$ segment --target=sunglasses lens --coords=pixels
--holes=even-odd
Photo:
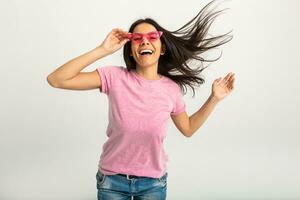
[[[151,33],[144,34],[144,35],[139,33],[135,33],[131,34],[131,35],[130,39],[135,42],[139,43],[142,42],[143,38],[143,36],[146,36],[147,39],[153,41],[159,38],[160,36],[159,32],[149,32]]]
[[[130,39],[134,42],[138,43],[142,41],[142,35],[141,35],[137,33],[133,33],[132,32],[131,37]]]
[[[137,41],[138,42],[142,40],[142,36],[138,35],[133,35],[132,39],[134,40],[132,41]]]
[[[149,33],[148,36],[149,39],[157,39],[159,36],[159,34],[155,32],[156,33]]]

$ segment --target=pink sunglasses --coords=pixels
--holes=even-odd
[[[161,36],[163,32],[161,31],[152,31],[154,32],[149,32],[145,34],[139,33],[130,33],[127,35],[128,39],[129,39],[134,42],[137,43],[141,43],[143,40],[144,36],[150,41],[154,41],[161,37]]]

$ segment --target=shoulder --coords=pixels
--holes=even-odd
[[[100,72],[102,72],[106,74],[116,75],[120,74],[120,75],[126,72],[127,70],[126,68],[122,66],[110,65],[107,65],[99,67],[96,69]]]
[[[167,77],[165,77],[166,81],[166,86],[168,90],[174,94],[175,92],[175,94],[181,91],[181,89],[179,85],[174,81],[171,79]]]
[[[126,70],[126,68],[122,66],[110,65],[106,65],[104,66],[103,66],[96,68],[102,70],[103,68],[103,70],[118,71],[122,71]]]
[[[165,81],[164,79],[163,84],[161,88],[160,89],[162,92],[163,90],[165,94],[169,96],[172,100],[173,101],[179,97],[183,96],[183,93],[182,93],[180,85],[173,80],[168,77],[165,77]]]

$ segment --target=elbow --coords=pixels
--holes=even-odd
[[[187,132],[183,133],[184,136],[188,138],[190,138],[193,134],[193,133],[189,131],[185,131]]]
[[[185,132],[184,135],[188,138],[190,138],[193,134],[193,130],[192,132],[190,119],[189,117],[189,124],[187,129],[186,127],[186,131],[183,132]]]
[[[49,85],[55,88],[58,88],[59,87],[57,82],[55,81],[54,80],[51,75],[48,75],[47,77],[47,81]]]
[[[185,137],[187,138],[191,138],[192,134],[186,134]]]

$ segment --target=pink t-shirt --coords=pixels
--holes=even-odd
[[[161,177],[167,170],[168,155],[164,152],[163,142],[167,132],[168,121],[171,115],[177,115],[184,111],[186,106],[179,85],[169,78],[164,76],[157,80],[149,80],[144,78],[135,71],[127,71],[127,68],[120,66],[106,66],[97,68],[102,82],[99,91],[107,95],[109,102],[109,114],[108,112],[109,122],[106,131],[108,138],[104,144],[102,153],[98,164],[98,168],[103,174],[110,175],[119,173],[140,176],[144,176],[156,178]]]

